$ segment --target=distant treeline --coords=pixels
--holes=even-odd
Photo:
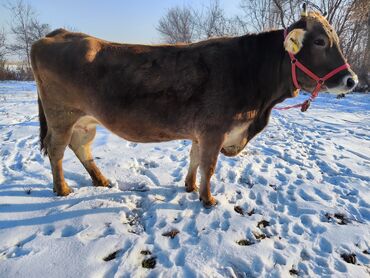
[[[33,74],[32,71],[22,65],[16,66],[17,67],[7,66],[1,62],[0,64],[0,81],[9,80],[28,81],[34,80]]]

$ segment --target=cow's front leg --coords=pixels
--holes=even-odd
[[[219,153],[222,146],[223,140],[223,136],[211,136],[209,135],[201,140],[200,141],[199,149],[200,157],[200,164],[201,180],[199,192],[200,196],[200,200],[203,201],[204,207],[209,208],[217,204],[216,199],[211,195],[210,184],[210,180],[215,171],[215,169]]]
[[[197,190],[196,181],[197,170],[199,166],[199,145],[197,141],[193,140],[191,149],[190,154],[190,160],[188,172],[185,181],[186,192],[192,192]]]

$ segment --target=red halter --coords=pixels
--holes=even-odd
[[[286,110],[292,108],[296,108],[301,107],[301,111],[304,112],[309,108],[310,104],[317,96],[322,86],[324,85],[325,81],[329,79],[341,71],[345,70],[350,68],[350,64],[346,63],[330,72],[323,77],[319,77],[298,61],[292,53],[288,52],[291,62],[291,68],[293,83],[297,90],[301,89],[298,83],[297,78],[296,67],[297,67],[312,79],[316,81],[316,86],[308,99],[302,103],[290,106],[284,107],[276,107],[273,109],[282,110]],[[287,31],[285,28],[284,33],[284,40],[287,35]]]

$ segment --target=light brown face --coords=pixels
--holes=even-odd
[[[310,13],[306,16],[302,16],[302,18],[291,26],[291,30],[285,40],[284,45],[286,50],[294,54],[299,61],[319,77],[323,77],[333,70],[346,63],[345,59],[340,48],[339,39],[336,33],[324,17],[317,13]],[[322,91],[327,91],[335,93],[345,93],[354,89],[358,82],[357,75],[351,69],[347,69],[340,72],[325,82]],[[312,91],[317,83],[299,70],[297,70],[298,74],[298,81],[304,90]]]

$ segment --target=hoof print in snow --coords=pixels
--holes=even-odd
[[[256,213],[254,208],[246,214],[248,214],[248,216],[250,216]]]
[[[127,231],[130,233],[138,235],[140,235],[142,231],[137,229],[128,229]]]
[[[248,240],[244,239],[237,241],[236,243],[241,246],[246,246],[253,245],[254,243]]]
[[[269,226],[270,226],[270,222],[265,220],[260,220],[262,221],[258,222],[257,227],[261,229],[266,227]]]
[[[326,219],[331,222],[336,223],[340,225],[346,225],[351,222],[350,221],[347,216],[341,213],[333,213],[335,214],[326,213],[325,216]]]
[[[367,250],[365,250],[361,253],[368,255],[370,255],[370,252]]]
[[[110,261],[114,259],[118,256],[121,251],[120,249],[118,250],[117,250],[114,252],[110,254],[104,258],[102,259],[107,262],[108,261]]]
[[[0,260],[2,260],[6,258],[7,258],[7,253],[6,252],[2,252],[0,255]]]
[[[329,213],[325,213],[324,218],[321,220],[324,222],[332,222],[333,220],[333,218],[331,214]]]
[[[262,234],[255,232],[253,232],[254,237],[258,240],[261,240],[266,238],[267,236],[265,234],[261,233]]]
[[[32,189],[31,187],[27,187],[29,188],[24,188],[24,190],[25,194],[30,195],[31,195]]]
[[[351,222],[349,220],[344,214],[339,213],[335,213],[334,216],[338,221],[336,222],[340,225],[346,225]]]
[[[180,232],[176,229],[174,229],[170,231],[162,234],[162,236],[170,237],[172,239],[176,237],[176,235]]]
[[[150,257],[152,258],[144,259],[142,262],[142,267],[145,268],[151,269],[155,268],[156,264],[156,257]]]
[[[356,259],[356,254],[352,253],[351,254],[343,253],[345,254],[341,254],[341,257],[344,258],[342,259],[348,263],[355,264],[356,264],[357,260]]]
[[[127,221],[125,222],[123,222],[123,224],[127,224],[131,227],[128,230],[129,233],[131,233],[139,235],[144,231],[144,227],[142,225],[140,221],[141,221],[139,215],[138,215],[134,214],[136,215],[131,215],[127,217]]]
[[[140,253],[140,254],[145,255],[151,255],[152,254],[151,251],[147,250],[142,250]]]
[[[243,209],[239,206],[235,206],[234,209],[234,211],[243,216],[244,216],[244,212]]]
[[[289,271],[290,275],[293,276],[298,276],[299,274],[298,270],[295,269],[293,265],[292,267]]]

